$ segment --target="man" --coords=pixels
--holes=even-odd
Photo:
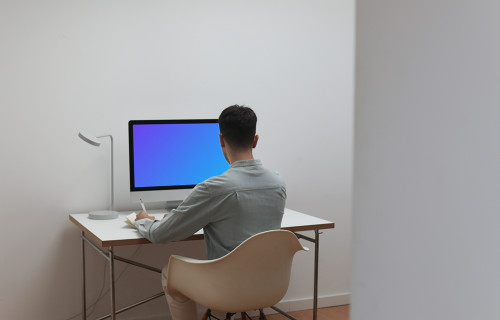
[[[256,133],[257,116],[249,107],[234,105],[224,109],[219,117],[220,143],[224,155],[231,167],[221,175],[210,178],[196,186],[188,197],[167,217],[159,221],[143,212],[137,215],[135,224],[141,234],[154,243],[165,243],[187,238],[203,227],[208,259],[215,259],[224,256],[249,237],[260,232],[280,228],[286,200],[286,190],[284,181],[278,173],[263,167],[259,160],[254,159],[252,150],[256,147],[259,137]],[[195,304],[187,298],[183,299],[173,298],[167,294],[167,300],[174,320],[181,319],[196,319]],[[165,267],[162,278],[164,289],[166,284],[166,269]]]

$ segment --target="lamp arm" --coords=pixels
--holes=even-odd
[[[97,138],[101,138],[108,137],[110,138],[111,146],[111,210],[114,210],[114,155],[113,138],[111,134],[107,135],[98,136]]]

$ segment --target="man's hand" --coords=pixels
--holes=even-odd
[[[146,219],[155,220],[155,217],[151,216],[149,216],[146,212],[142,211],[138,214],[137,215],[135,221],[141,220],[142,219]]]

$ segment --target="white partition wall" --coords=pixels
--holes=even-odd
[[[81,301],[80,233],[68,218],[68,214],[107,208],[109,201],[109,146],[106,142],[98,149],[77,138],[78,131],[84,130],[94,135],[113,134],[115,154],[115,202],[117,210],[140,209],[129,197],[127,122],[132,119],[168,119],[217,118],[224,107],[237,103],[253,107],[258,115],[259,144],[255,154],[265,165],[280,172],[287,181],[289,208],[336,222],[336,228],[321,234],[319,306],[347,303],[350,291],[350,234],[353,110],[354,0],[268,1],[191,1],[177,0],[119,1],[1,0],[0,5],[0,104],[2,123],[0,127],[0,191],[3,227],[0,236],[0,319],[78,319]],[[161,291],[158,275],[117,263],[117,308]],[[153,245],[118,249],[117,254],[162,268],[171,253],[204,257],[204,243],[177,243],[167,247]],[[285,308],[308,309],[312,307],[313,253],[296,258]],[[102,286],[107,270],[102,258],[89,250],[88,305],[101,296],[90,318],[96,318],[108,309],[107,283]],[[120,315],[120,319],[166,319],[168,311],[165,301],[160,299],[135,311]]]
[[[355,167],[354,180],[352,320],[473,319],[499,319],[498,302],[500,295],[500,261],[499,248],[500,203],[499,199],[500,183],[500,89],[500,41],[499,1],[410,1],[388,0],[377,1],[361,0],[357,2],[357,45],[355,97]]]

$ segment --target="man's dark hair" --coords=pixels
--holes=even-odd
[[[257,116],[251,108],[245,106],[233,105],[223,110],[218,119],[220,132],[225,140],[230,146],[232,148],[240,150],[249,149],[253,148],[253,143],[256,131]]]

